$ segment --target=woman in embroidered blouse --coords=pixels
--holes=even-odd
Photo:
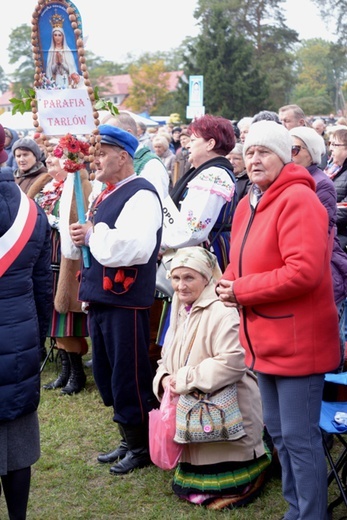
[[[236,308],[224,308],[215,292],[215,283],[222,275],[214,254],[199,246],[179,249],[172,260],[170,276],[175,293],[173,298],[170,324],[153,384],[154,393],[160,398],[167,384],[175,394],[186,394],[197,389],[207,393],[217,391],[229,384],[236,383],[240,409],[246,436],[231,442],[190,443],[185,445],[173,481],[173,490],[180,498],[215,509],[243,505],[256,496],[264,482],[265,472],[271,461],[271,455],[264,445],[262,437],[263,429],[262,406],[256,378],[245,366],[244,353],[238,338],[239,316]]]
[[[189,151],[189,161],[192,166],[175,185],[170,194],[171,198],[179,211],[181,219],[180,224],[168,227],[164,226],[160,254],[164,256],[163,260],[172,257],[173,252],[182,247],[202,245],[215,253],[220,267],[223,273],[228,263],[231,222],[236,204],[235,181],[229,160],[225,157],[235,145],[235,137],[233,127],[230,121],[222,117],[209,115],[205,115],[194,121],[189,125],[187,130],[190,135],[190,142],[186,144]],[[170,304],[164,300],[163,311],[156,342],[161,346],[168,325]]]
[[[41,183],[34,183],[29,194],[44,210],[48,218],[51,228],[52,258],[54,305],[48,336],[55,339],[61,361],[61,371],[56,380],[44,385],[44,389],[52,389],[61,388],[61,394],[68,395],[79,392],[85,387],[86,379],[83,367],[82,356],[88,352],[88,345],[85,339],[88,335],[87,324],[87,316],[81,309],[81,303],[77,301],[78,284],[76,275],[80,268],[79,252],[72,244],[68,230],[68,225],[78,220],[75,200],[72,196],[73,186],[73,173],[69,173],[62,168],[60,160],[52,154],[48,154],[46,161],[48,173]],[[86,209],[91,187],[86,170],[82,169],[80,171],[84,203]],[[69,219],[65,217],[69,212],[69,200],[71,202]]]
[[[188,127],[190,141],[187,145],[189,152],[189,161],[193,167],[175,184],[170,196],[180,212],[183,225],[175,227],[164,228],[161,249],[162,253],[169,249],[173,249],[204,244],[208,249],[210,242],[223,272],[228,262],[230,230],[233,212],[235,183],[230,163],[225,157],[235,145],[235,137],[231,122],[225,118],[209,115],[205,115],[194,121]]]

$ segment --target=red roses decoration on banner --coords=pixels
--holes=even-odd
[[[54,148],[53,152],[54,156],[60,159],[66,158],[65,159],[63,167],[66,172],[74,173],[85,167],[85,156],[89,154],[89,145],[87,142],[83,142],[79,140],[71,134],[67,134],[60,139],[58,145]]]

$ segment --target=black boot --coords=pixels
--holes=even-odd
[[[127,426],[123,425],[123,429],[128,447],[129,448],[124,458],[115,465],[110,468],[111,475],[120,475],[129,473],[138,468],[142,468],[151,464],[148,446],[148,424],[145,425],[135,426]]]
[[[53,381],[44,385],[43,384],[43,388],[48,390],[53,389],[65,387],[68,382],[70,375],[70,363],[68,355],[66,351],[62,349],[58,349],[58,356],[60,357],[61,367],[61,371],[56,380]]]
[[[98,461],[102,463],[111,463],[115,462],[124,458],[128,450],[128,448],[127,444],[125,440],[121,440],[121,441],[118,447],[113,451],[109,452],[105,454],[100,454],[97,458]]]
[[[113,451],[109,452],[105,454],[100,454],[97,458],[98,461],[102,463],[112,463],[120,460],[124,458],[128,450],[128,446],[126,442],[124,432],[122,427],[118,422],[118,426],[121,437],[121,441],[118,447]]]
[[[86,377],[83,366],[81,354],[73,353],[68,353],[71,368],[70,372],[70,376],[66,385],[61,391],[61,394],[66,395],[70,395],[78,393],[82,391],[85,387],[86,381]]]

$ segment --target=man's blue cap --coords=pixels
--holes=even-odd
[[[99,126],[99,131],[101,138],[101,143],[120,147],[127,151],[132,158],[133,158],[139,143],[136,137],[127,131],[115,126],[105,124]]]

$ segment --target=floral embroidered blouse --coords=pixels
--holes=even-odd
[[[64,181],[58,181],[53,179],[47,183],[39,193],[35,196],[35,200],[44,210],[46,214],[51,227],[59,231],[59,202],[62,192],[64,184]]]
[[[180,204],[181,225],[163,229],[163,236],[161,250],[164,251],[169,248],[176,249],[183,247],[199,245],[207,240],[209,235],[219,216],[222,208],[226,203],[231,201],[234,193],[235,186],[229,174],[222,168],[213,166],[204,170],[187,184],[187,194]]]

